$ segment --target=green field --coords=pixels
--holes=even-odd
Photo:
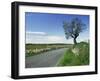
[[[32,56],[38,54],[40,54],[47,51],[58,49],[63,48],[68,48],[73,46],[70,44],[26,44],[26,58],[28,56]]]
[[[89,65],[89,44],[85,42],[80,42],[82,43],[79,43],[71,48],[67,50],[66,51],[64,54],[64,56],[62,57],[57,65],[58,66],[75,66],[79,65],[77,66],[82,65]]]

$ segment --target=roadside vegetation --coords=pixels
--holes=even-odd
[[[73,46],[70,44],[26,44],[26,57],[35,55],[40,54],[47,51],[54,50],[62,48],[67,48]]]
[[[58,66],[75,66],[79,65],[77,66],[82,65],[89,65],[89,43],[83,42],[79,43],[78,43],[71,48],[70,48],[67,50],[66,51],[64,54],[64,56],[62,57],[57,65]]]

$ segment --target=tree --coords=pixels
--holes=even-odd
[[[69,22],[65,22],[64,20],[63,25],[63,26],[66,38],[66,39],[73,38],[74,44],[77,44],[77,41],[76,40],[79,35],[86,27],[85,28],[86,25],[82,22],[83,21],[78,18],[74,18]]]

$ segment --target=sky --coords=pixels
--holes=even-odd
[[[73,39],[72,38],[68,39],[65,38],[65,35],[63,27],[63,21],[70,22],[72,19],[77,17],[77,18],[81,19],[84,24],[86,24],[86,27],[84,31],[80,33],[79,37],[77,39],[78,42],[83,41],[87,41],[89,38],[89,16],[87,15],[82,15],[66,14],[57,14],[47,13],[43,13],[25,12],[25,21],[26,37],[26,43],[39,43],[37,44],[42,43],[73,43]]]

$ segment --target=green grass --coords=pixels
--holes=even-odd
[[[66,51],[64,54],[64,55],[60,60],[58,64],[58,66],[74,66],[85,65],[89,65],[89,44],[84,42],[80,42],[82,43],[77,43],[79,44],[72,46],[74,47],[67,50]],[[72,49],[76,48],[75,49],[77,48],[79,51],[78,50],[78,55],[74,53],[73,53]]]

